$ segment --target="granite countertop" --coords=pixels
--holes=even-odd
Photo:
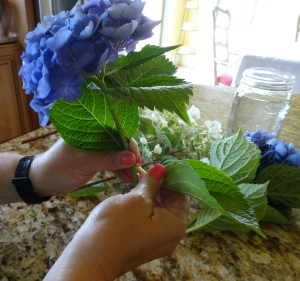
[[[287,281],[300,280],[300,211],[296,210],[293,213],[294,219],[287,225],[263,224],[262,229],[268,238],[264,239],[252,232],[239,234],[231,232],[211,233],[200,231],[188,235],[180,244],[172,256],[156,260],[142,266],[122,276],[117,280],[147,280],[151,281],[196,280],[282,280]],[[112,188],[108,193],[102,194],[98,197],[76,199],[67,197],[54,197],[49,201],[40,205],[28,206],[22,203],[11,204],[0,206],[0,281],[8,281],[19,280],[30,281],[41,280],[93,208],[102,200],[118,191]],[[200,106],[202,116],[222,121],[227,120],[233,95],[233,90],[216,87],[195,87],[196,93],[191,102]],[[51,134],[54,129],[51,125],[0,145],[0,151],[16,151],[27,155],[34,154],[44,151],[57,140],[59,134]],[[299,147],[299,141],[300,123],[292,122],[300,117],[299,94],[295,106],[291,111],[291,116],[282,132],[284,136],[294,138],[293,142]],[[47,137],[23,144],[22,141],[33,137],[49,134]],[[217,98],[221,98],[217,108],[211,109]],[[290,132],[298,132],[296,135]]]

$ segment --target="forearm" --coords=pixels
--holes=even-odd
[[[0,156],[0,204],[12,203],[22,201],[17,192],[14,186],[11,181],[11,180],[14,176],[17,165],[19,161],[23,156],[15,153],[1,153]]]
[[[71,241],[45,277],[44,281],[79,281],[83,280],[96,281],[112,281],[126,272],[136,266],[131,266],[130,261],[136,259],[135,255],[127,259],[127,253],[130,252],[131,245],[127,245],[128,249],[124,249],[117,243],[120,243],[119,231],[115,232],[114,225],[119,223],[115,218],[123,219],[118,211],[111,205],[123,205],[119,200],[123,195],[111,197],[98,205],[92,212],[82,226],[76,233]],[[101,208],[104,208],[103,213]],[[122,245],[126,243],[121,242]],[[101,213],[101,219],[99,216]]]
[[[59,281],[80,281],[84,280],[95,281],[110,281],[114,280],[106,276],[101,264],[99,260],[92,259],[92,254],[89,258],[89,251],[86,251],[83,246],[84,242],[78,244],[72,240],[71,242],[64,251],[47,274],[43,281],[50,281],[54,280]],[[98,242],[101,243],[101,241]]]

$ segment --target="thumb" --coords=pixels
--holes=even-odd
[[[137,186],[134,191],[144,193],[147,197],[153,201],[155,200],[155,196],[156,196],[160,189],[163,178],[165,172],[165,168],[162,164],[157,164],[148,170],[146,174],[142,179]]]

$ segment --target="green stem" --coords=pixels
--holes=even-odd
[[[118,132],[121,139],[123,145],[123,149],[125,150],[129,150],[129,145],[126,137],[124,133],[124,131],[120,123],[114,106],[112,106],[112,104],[109,98],[108,98],[110,110],[116,126]]]
[[[110,110],[111,113],[118,132],[121,139],[121,140],[123,147],[124,150],[129,150],[129,144],[127,139],[124,133],[124,131],[121,125],[115,109],[114,100],[113,100],[107,95],[106,95]],[[138,182],[138,177],[136,167],[133,167],[132,172],[133,177],[133,181],[136,185]],[[104,88],[106,88],[106,87],[104,79],[104,75],[101,80],[99,78],[101,86]]]
[[[129,150],[129,146],[128,141],[124,133],[124,131],[120,123],[116,112],[114,106],[112,106],[111,100],[108,98],[110,110],[112,115],[118,132],[122,142],[124,151],[125,150]],[[132,170],[133,179],[133,183],[136,184],[138,183],[137,166],[134,166]]]
[[[137,168],[136,167],[138,166],[135,166],[132,168],[133,182],[135,185],[138,183],[138,179]]]
[[[145,175],[146,173],[146,171],[141,167],[136,165],[135,168],[135,169],[141,173],[141,174]]]
[[[98,184],[113,180],[117,179],[119,177],[115,176],[111,176],[111,177],[104,178],[99,180],[90,182],[79,188],[78,190],[82,189]],[[146,170],[145,170],[141,167],[136,165],[134,168],[142,174],[146,174]]]
[[[197,227],[193,227],[186,229],[186,234],[188,234],[195,231],[199,229],[199,227],[195,226]]]

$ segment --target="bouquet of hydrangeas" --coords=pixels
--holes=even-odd
[[[35,30],[29,33],[25,38],[26,50],[22,56],[23,65],[20,71],[27,94],[33,93],[34,97],[31,103],[32,108],[39,114],[41,126],[48,124],[50,110],[56,101],[61,99],[70,102],[80,99],[82,95],[82,85],[87,77],[96,76],[102,73],[110,77],[109,71],[105,71],[106,65],[112,61],[116,61],[122,51],[132,52],[139,40],[146,39],[152,35],[152,30],[159,22],[148,19],[142,13],[145,3],[138,0],[134,1],[129,0],[113,1],[90,0],[81,6],[78,2],[71,11],[63,11],[54,16],[46,16],[43,22],[38,24]],[[107,79],[103,78],[97,81],[105,83]]]
[[[262,138],[255,134],[244,135],[240,132],[231,137],[221,139],[220,124],[216,121],[207,121],[201,124],[197,122],[199,113],[194,106],[188,112],[186,107],[192,94],[192,85],[176,77],[176,67],[165,57],[165,53],[178,47],[160,47],[147,45],[139,52],[134,51],[138,41],[152,36],[152,29],[160,23],[149,19],[142,14],[145,2],[138,0],[90,0],[81,6],[78,2],[71,11],[63,11],[57,15],[48,17],[26,36],[26,50],[22,56],[23,62],[20,72],[27,95],[33,92],[33,98],[30,104],[39,115],[40,125],[45,126],[50,120],[68,144],[82,149],[102,151],[128,149],[128,141],[134,137],[138,140],[144,161],[161,161],[167,166],[163,184],[173,190],[187,194],[200,201],[202,206],[188,226],[188,231],[203,229],[209,231],[222,230],[243,231],[252,230],[263,236],[259,223],[262,219],[285,222],[288,211],[292,208],[300,206],[300,200],[295,189],[300,184],[299,169],[286,164],[295,164],[299,166],[299,154],[292,146],[288,146],[262,133]],[[283,164],[266,166],[271,160],[275,163],[284,158]],[[278,196],[275,191],[283,186],[287,189]],[[260,148],[252,141],[257,139],[262,150],[261,156]],[[207,156],[210,161],[200,161]],[[260,161],[261,165],[257,173]]]

